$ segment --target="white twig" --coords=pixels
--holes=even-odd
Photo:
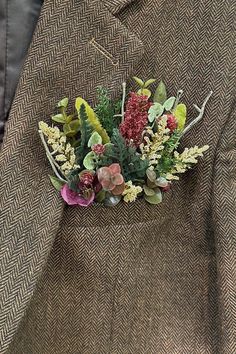
[[[178,90],[177,95],[173,109],[173,111],[174,111],[179,103],[180,99],[181,98],[183,94],[183,90]]]
[[[46,152],[46,155],[51,165],[54,172],[58,179],[59,179],[63,182],[68,182],[62,178],[58,172],[57,168],[58,169],[60,169],[60,167],[56,162],[52,156],[49,150],[46,142],[44,136],[43,132],[40,130],[38,131],[42,142]]]
[[[50,163],[53,170],[58,179],[63,182],[68,182],[62,178],[58,172],[56,168],[56,167],[52,161],[51,156],[50,154],[46,153],[47,159],[48,157],[49,163]]]
[[[121,114],[122,118],[122,122],[124,121],[125,107],[126,90],[126,82],[123,82],[122,86],[123,88],[122,104],[122,109]]]
[[[182,137],[195,125],[203,118],[204,113],[206,105],[213,93],[213,91],[210,91],[208,95],[204,101],[201,108],[199,108],[195,103],[194,106],[196,110],[197,110],[199,114],[184,130],[181,136]]]

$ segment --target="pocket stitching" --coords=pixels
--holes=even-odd
[[[92,46],[108,59],[113,65],[114,66],[118,66],[119,64],[119,60],[117,59],[108,51],[100,44],[97,41],[94,37],[88,42],[92,45]]]

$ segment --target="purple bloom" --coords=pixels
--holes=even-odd
[[[62,187],[61,191],[61,195],[64,200],[68,205],[72,205],[89,206],[94,200],[95,196],[95,192],[91,189],[89,189],[85,191],[81,194],[82,193],[77,193],[70,189],[68,185],[66,184]]]

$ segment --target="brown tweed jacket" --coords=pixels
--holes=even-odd
[[[235,74],[236,64],[235,47],[236,1],[230,0],[45,0],[13,104],[5,137],[0,156],[0,236],[0,353],[17,354],[227,354],[236,354],[236,277],[235,198],[236,194],[235,171]],[[114,97],[118,96],[122,82],[135,74],[145,79],[152,77],[164,80],[170,89],[169,93],[174,95],[178,88],[184,89],[186,101],[191,108],[193,103],[200,105],[211,88],[215,93],[208,105],[205,119],[184,138],[183,145],[209,144],[210,148],[205,157],[193,171],[186,174],[160,206],[150,206],[141,201],[130,205],[122,205],[112,209],[95,206],[88,209],[65,207],[49,181],[50,167],[47,162],[37,134],[37,121],[49,118],[55,103],[64,96],[74,98],[80,94],[94,102],[96,85],[108,86]],[[190,108],[189,116],[193,119],[196,112]]]

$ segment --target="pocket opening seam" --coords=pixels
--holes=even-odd
[[[88,42],[92,45],[92,46],[108,59],[112,64],[114,66],[118,66],[119,64],[119,60],[117,59],[108,51],[100,44],[97,41],[94,37]]]

